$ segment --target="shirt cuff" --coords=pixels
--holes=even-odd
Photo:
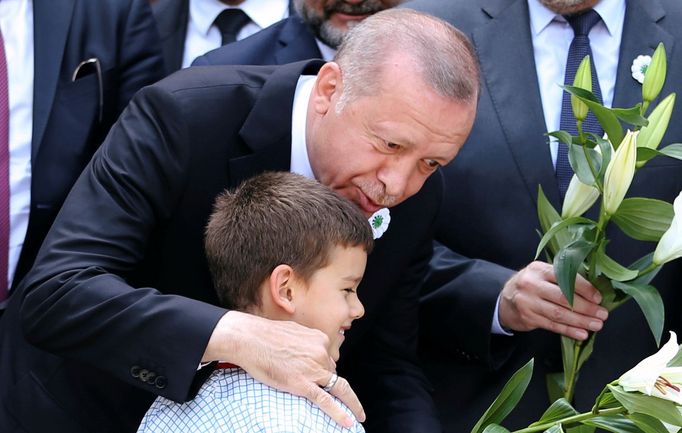
[[[506,329],[500,324],[499,317],[499,313],[500,295],[497,299],[493,316],[491,328],[491,333],[499,335],[511,336],[515,335],[511,331]]]

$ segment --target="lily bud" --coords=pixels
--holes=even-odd
[[[592,92],[592,80],[590,60],[590,56],[588,55],[583,58],[578,68],[573,82],[573,86]],[[574,95],[571,95],[571,104],[574,116],[577,120],[582,121],[587,117],[588,111],[588,106]]]
[[[673,205],[674,215],[671,225],[660,239],[653,256],[653,263],[658,266],[680,257],[682,257],[682,191],[675,200]]]
[[[642,94],[644,102],[651,102],[658,96],[664,84],[667,71],[667,62],[664,45],[660,42],[652,57],[651,63],[647,69],[642,86]]]
[[[653,149],[657,149],[667,129],[675,103],[676,93],[671,93],[662,101],[655,108],[648,117],[648,125],[642,128],[637,139],[637,147],[647,147]]]
[[[637,137],[638,131],[635,132],[628,130],[626,134],[618,148],[615,152],[606,170],[604,181],[604,208],[608,215],[612,215],[616,212],[629,188],[635,173]]]
[[[581,215],[589,209],[595,202],[599,196],[599,192],[597,188],[583,183],[579,180],[577,176],[573,175],[568,187],[563,204],[561,218],[565,219]]]

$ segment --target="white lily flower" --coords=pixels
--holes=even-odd
[[[629,188],[633,179],[636,165],[637,139],[638,131],[633,132],[628,130],[625,136],[615,152],[606,170],[604,181],[604,192],[603,201],[605,210],[609,215],[613,215],[617,211]]]
[[[677,258],[682,257],[682,191],[673,203],[674,215],[671,225],[660,239],[653,256],[653,264],[660,265],[666,263]]]
[[[600,194],[597,188],[586,184],[580,181],[578,177],[574,174],[567,189],[562,208],[561,218],[565,219],[581,215],[589,209],[595,202],[598,198]]]
[[[387,229],[391,219],[390,212],[388,208],[382,208],[375,212],[368,220],[371,226],[373,234],[373,238],[376,239],[380,238],[384,234]]]
[[[676,356],[679,348],[677,341],[676,334],[671,331],[669,341],[655,354],[643,360],[633,368],[621,376],[617,383],[626,391],[631,392],[639,392],[646,395],[672,401],[679,405],[682,405],[682,394],[679,389],[682,385],[682,367],[668,367],[668,363]]]

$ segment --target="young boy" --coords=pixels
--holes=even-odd
[[[287,172],[265,174],[246,180],[235,192],[225,192],[217,198],[206,230],[205,241],[206,255],[220,301],[227,308],[244,311],[271,319],[293,321],[324,332],[329,338],[329,355],[337,362],[345,331],[365,313],[356,291],[365,269],[367,256],[373,245],[372,232],[367,220],[356,206],[316,181]],[[219,364],[192,401],[180,404],[158,396],[143,419],[137,433],[300,432],[365,432],[357,420],[351,429],[342,428],[307,399],[273,389],[257,381],[237,366]]]

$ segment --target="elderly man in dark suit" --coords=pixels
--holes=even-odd
[[[293,3],[297,14],[275,24],[242,41],[224,46],[197,58],[192,65],[260,64],[267,65],[283,64],[291,62],[315,58],[320,58],[330,62],[350,26],[356,24],[369,15],[394,6],[402,2],[402,0],[319,1],[315,0],[294,0]]]
[[[0,96],[0,104],[8,108],[8,118],[0,120],[0,131],[9,129],[8,143],[0,142],[0,146],[9,146],[8,159],[1,162],[10,166],[9,189],[6,197],[12,206],[0,206],[3,220],[9,215],[8,233],[1,234],[3,257],[0,287],[0,316],[6,299],[31,267],[42,242],[68,192],[113,123],[137,90],[161,78],[160,68],[162,60],[158,38],[148,4],[145,0],[107,0],[94,2],[79,0],[36,0],[3,2],[0,7],[3,77],[8,87],[9,102]],[[4,165],[1,171],[6,175],[8,166]]]
[[[352,31],[334,62],[310,61],[279,66],[223,66],[186,69],[138,93],[75,186],[52,229],[33,271],[8,309],[9,320],[1,335],[0,431],[58,432],[133,431],[155,394],[183,402],[197,392],[199,362],[220,360],[239,365],[260,381],[311,399],[341,422],[343,412],[319,386],[329,385],[335,367],[327,354],[325,336],[292,323],[275,322],[218,307],[202,251],[203,232],[215,194],[265,170],[289,170],[318,179],[358,205],[368,216],[384,207],[391,207],[391,226],[375,244],[359,294],[366,308],[365,317],[344,334],[347,339],[331,393],[349,403],[361,420],[364,416],[347,382],[351,382],[367,410],[368,432],[437,432],[441,430],[416,357],[418,284],[431,254],[431,229],[440,199],[442,182],[438,168],[453,160],[473,124],[479,85],[477,63],[467,38],[443,21],[411,11],[387,10],[365,20]],[[396,26],[402,30],[397,36],[388,31]]]
[[[641,84],[632,77],[631,64],[638,55],[651,55],[659,42],[664,42],[668,56],[668,78],[662,96],[676,89],[682,81],[682,57],[678,44],[682,43],[682,4],[675,0],[495,0],[461,1],[415,0],[404,5],[444,18],[470,35],[480,57],[483,86],[475,124],[467,144],[454,164],[445,169],[446,188],[436,238],[460,256],[439,248],[422,301],[421,322],[424,337],[431,340],[423,349],[429,375],[436,380],[436,400],[448,432],[468,431],[499,391],[504,383],[519,366],[535,356],[535,377],[519,408],[512,414],[508,427],[526,425],[539,417],[548,404],[544,374],[562,370],[557,332],[581,339],[604,326],[597,336],[594,353],[581,371],[574,402],[582,409],[589,409],[600,389],[657,348],[644,317],[634,301],[612,312],[606,323],[587,285],[572,312],[555,284],[551,266],[537,262],[527,266],[533,259],[538,241],[536,203],[539,184],[555,208],[560,209],[560,193],[553,162],[558,152],[543,134],[559,128],[564,67],[574,32],[564,16],[572,17],[592,9],[600,16],[588,35],[602,96],[607,105],[630,107],[641,100]],[[656,158],[638,172],[629,194],[672,201],[682,188],[682,165],[676,159]],[[664,269],[653,283],[661,292],[666,308],[665,329],[680,331],[682,300],[680,263],[673,262]],[[612,230],[608,252],[625,265],[653,250],[653,245],[627,239],[617,230]],[[501,359],[490,359],[489,342],[499,349],[506,339],[516,343],[517,350],[505,367],[493,373],[475,359],[496,363]],[[663,144],[682,141],[682,117],[676,108]],[[514,337],[492,335],[490,331],[499,298],[499,324],[515,333]]]

